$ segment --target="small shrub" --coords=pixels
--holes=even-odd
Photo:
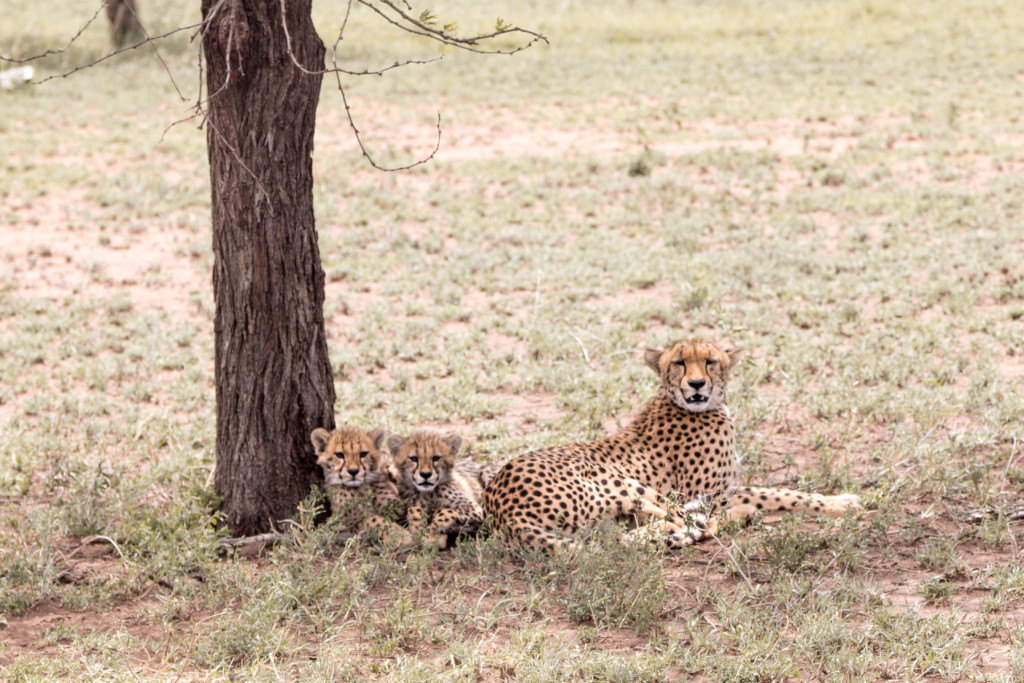
[[[787,517],[783,522],[763,536],[761,540],[761,548],[773,574],[794,572],[802,568],[815,553],[822,549],[824,541],[820,533],[809,532],[801,528],[799,519]]]
[[[923,582],[919,585],[918,592],[927,602],[935,604],[942,603],[949,604],[956,586],[952,583],[943,577],[936,577]]]
[[[960,575],[964,572],[965,566],[960,552],[953,539],[946,537],[939,537],[927,540],[921,548],[913,554],[922,567],[930,571],[941,571],[947,576],[955,576]]]
[[[571,620],[577,623],[591,622],[598,626],[628,627],[640,634],[648,632],[658,624],[671,597],[666,585],[660,547],[654,543],[640,542],[633,538],[621,539],[621,528],[614,525],[600,525],[589,539],[580,542],[576,557],[571,562],[564,559],[554,560],[556,567],[554,573],[558,594],[557,598],[565,607]]]

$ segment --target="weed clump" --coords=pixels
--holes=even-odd
[[[645,177],[650,176],[652,170],[650,165],[646,158],[641,157],[630,163],[627,173],[631,177]]]
[[[790,517],[762,537],[761,546],[773,575],[791,574],[798,571],[808,563],[823,546],[824,542],[820,534],[804,530],[799,524],[799,520]]]
[[[549,560],[548,572],[545,578],[573,622],[632,629],[639,634],[645,634],[658,625],[672,597],[666,583],[661,547],[656,544],[623,537],[621,526],[601,523],[588,539],[579,541],[574,558],[560,557]]]

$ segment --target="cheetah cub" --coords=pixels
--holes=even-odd
[[[410,532],[415,533],[427,529],[441,549],[447,547],[447,534],[465,531],[475,531],[483,521],[481,502],[484,488],[494,476],[498,468],[478,463],[455,460],[463,440],[458,435],[446,435],[426,430],[416,430],[406,437],[397,434],[389,436],[387,441],[392,457],[391,472],[399,493],[408,504],[407,515]]]
[[[310,436],[325,479],[325,489],[331,504],[332,516],[339,519],[343,531],[356,532],[376,531],[383,538],[406,542],[410,540],[408,532],[393,521],[401,515],[404,505],[386,469],[382,469],[381,447],[385,435],[383,430],[375,429],[369,432],[353,427],[342,427],[330,433],[321,428],[315,429]]]

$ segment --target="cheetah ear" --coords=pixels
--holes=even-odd
[[[730,363],[730,367],[734,366],[746,353],[744,349],[734,348],[736,349],[723,349],[723,352],[728,356]]]
[[[313,445],[318,453],[323,452],[327,445],[330,435],[324,428],[317,428],[311,433],[310,438]]]
[[[387,437],[387,445],[389,450],[392,455],[397,455],[400,448],[405,441],[405,437],[397,434],[392,434]]]
[[[448,439],[448,444],[451,450],[453,455],[457,454],[462,444],[462,438],[458,435],[451,435]]]
[[[644,358],[645,362],[651,369],[660,374],[660,370],[659,361],[661,356],[664,352],[664,350],[652,348],[647,348],[644,353]]]
[[[376,428],[367,433],[373,443],[374,447],[379,450],[384,440],[385,434],[384,430],[381,428]]]

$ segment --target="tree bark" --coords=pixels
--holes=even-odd
[[[215,329],[215,368],[217,423],[215,491],[223,498],[222,518],[236,536],[267,532],[275,521],[293,516],[298,504],[321,477],[308,437],[315,427],[332,428],[335,393],[324,331],[324,276],[319,253],[313,207],[312,152],[316,110],[323,76],[305,73],[292,62],[278,0],[200,0],[205,26],[202,39],[208,97],[205,105],[211,181],[214,261]],[[307,71],[323,70],[325,49],[310,20],[311,0],[285,0],[292,55]]]

